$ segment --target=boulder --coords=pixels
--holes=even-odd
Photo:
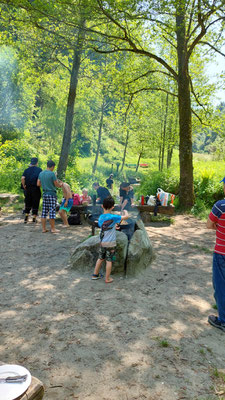
[[[113,266],[112,273],[115,274],[117,273],[124,274],[125,271],[128,276],[136,274],[149,266],[153,258],[153,249],[149,238],[143,223],[140,219],[135,222],[135,231],[128,245],[127,235],[117,230],[116,235],[117,244],[116,251],[116,261],[113,262]],[[72,253],[71,258],[71,268],[91,273],[97,260],[100,240],[98,235],[89,238],[77,245]]]
[[[142,270],[148,268],[154,256],[153,248],[143,223],[140,219],[136,223],[136,229],[129,243],[126,267],[126,272],[127,276],[136,274]]]
[[[78,245],[76,247],[73,252],[71,256],[71,267],[78,270],[83,271],[93,271],[93,269],[98,257],[99,244],[100,242],[99,235],[96,235],[89,238],[84,241]],[[127,237],[124,233],[120,232],[116,232],[117,247],[116,250],[116,260],[113,265],[112,273],[124,273],[124,268],[127,251],[128,241]]]

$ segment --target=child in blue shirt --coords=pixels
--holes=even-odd
[[[103,207],[104,213],[99,217],[98,224],[101,228],[100,237],[100,243],[99,256],[95,266],[94,272],[91,279],[95,280],[99,279],[103,276],[99,272],[103,261],[106,260],[106,273],[105,282],[108,283],[114,282],[110,275],[112,268],[112,262],[114,258],[115,254],[116,244],[116,224],[120,223],[121,221],[130,218],[126,210],[123,216],[117,215],[111,213],[114,207],[115,203],[113,197],[108,197],[103,200]]]

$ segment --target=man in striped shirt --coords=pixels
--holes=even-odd
[[[216,202],[213,207],[211,212],[209,215],[207,223],[207,228],[216,230],[216,242],[214,250],[213,259],[213,278],[214,296],[216,301],[218,312],[218,317],[211,314],[208,318],[208,322],[215,327],[219,328],[225,332],[225,199]],[[223,189],[225,195],[225,176],[222,181],[224,186]]]

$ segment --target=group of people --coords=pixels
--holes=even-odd
[[[24,222],[28,223],[29,214],[32,208],[32,222],[36,223],[41,195],[40,187],[43,191],[43,202],[41,219],[42,223],[42,233],[47,232],[46,225],[46,218],[49,213],[50,228],[52,233],[56,233],[55,224],[57,196],[57,188],[61,188],[63,192],[64,197],[60,206],[59,212],[65,226],[68,226],[67,213],[71,208],[73,204],[73,198],[70,186],[57,178],[54,172],[55,164],[51,159],[47,163],[47,169],[43,171],[38,166],[38,159],[35,157],[31,159],[29,167],[25,170],[21,179],[21,183],[25,193],[25,215]],[[97,197],[96,202],[103,205],[103,214],[99,216],[98,224],[101,229],[99,254],[92,277],[93,281],[102,278],[100,271],[101,266],[104,260],[106,261],[106,273],[105,282],[109,283],[113,282],[111,275],[112,264],[115,258],[116,242],[116,224],[129,218],[128,212],[131,208],[133,204],[133,189],[127,181],[120,184],[120,197],[121,215],[113,214],[114,200],[110,192],[113,188],[113,177],[112,173],[106,181],[107,188],[100,186],[98,182],[93,183],[93,187],[97,193]],[[215,327],[225,331],[225,200],[220,200],[215,203],[209,216],[207,223],[207,228],[216,230],[216,243],[213,258],[213,280],[214,294],[218,310],[218,316],[210,315],[207,321]],[[82,199],[86,204],[90,203],[91,198],[85,188],[82,194]],[[225,176],[222,181],[224,186],[224,195],[225,193]]]
[[[24,171],[21,179],[21,183],[25,196],[25,214],[24,223],[28,223],[29,216],[32,209],[32,222],[36,224],[41,195],[41,187],[43,192],[42,215],[41,213],[42,231],[43,233],[48,232],[46,225],[47,216],[49,215],[50,229],[52,233],[56,233],[55,223],[57,200],[57,188],[61,188],[63,192],[63,199],[59,209],[59,214],[63,222],[63,227],[69,227],[67,214],[71,209],[74,203],[73,194],[69,185],[66,183],[58,179],[54,171],[55,167],[55,162],[50,159],[47,163],[47,168],[43,171],[38,165],[38,158],[33,157],[28,168]],[[113,173],[109,177],[106,181],[107,187],[100,186],[98,182],[93,183],[93,187],[97,193],[96,204],[103,204],[104,199],[111,197],[113,188]],[[133,190],[128,183],[124,182],[120,186],[120,201],[121,211],[125,210],[129,210],[133,203]],[[90,204],[91,198],[88,194],[87,189],[83,189],[82,194],[79,198],[79,201],[83,204]]]
[[[56,174],[53,172],[55,168],[55,162],[51,160],[48,161],[46,170],[42,171],[42,169],[38,167],[38,158],[32,158],[29,167],[24,172],[21,179],[21,183],[24,190],[25,198],[25,214],[24,223],[28,222],[30,212],[32,209],[32,222],[36,223],[41,196],[41,192],[40,188],[42,187],[43,191],[43,199],[41,220],[42,224],[42,232],[44,233],[48,232],[46,225],[46,219],[49,214],[50,229],[53,234],[58,232],[55,227],[56,210],[57,202],[57,188],[61,188],[63,192],[64,197],[59,209],[59,213],[62,219],[64,226],[68,226],[67,216],[66,212],[70,210],[73,204],[72,193],[69,185],[57,179]]]

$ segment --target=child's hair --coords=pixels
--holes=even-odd
[[[103,201],[103,208],[107,210],[112,208],[113,207],[115,203],[114,199],[110,196],[106,197]]]
[[[55,162],[53,160],[49,160],[48,162],[47,160],[47,167],[49,168],[53,168],[51,167],[55,166]]]

